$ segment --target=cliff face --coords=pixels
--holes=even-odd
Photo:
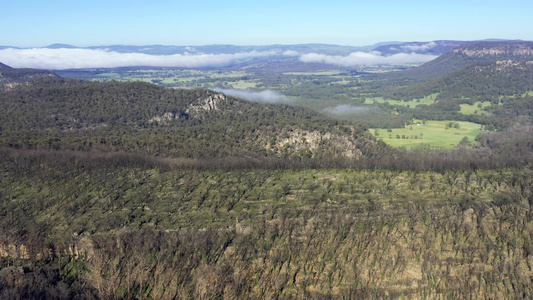
[[[227,103],[227,98],[225,94],[219,93],[220,94],[209,95],[203,98],[200,98],[188,105],[183,114],[179,114],[171,112],[166,112],[163,114],[154,116],[148,120],[148,124],[162,125],[166,125],[170,124],[173,120],[178,119],[183,116],[192,117],[200,117],[202,113],[206,113],[218,111],[222,110],[222,103]]]
[[[329,132],[323,133],[316,131],[310,131],[302,129],[298,129],[282,130],[276,138],[272,139],[272,136],[268,134],[269,128],[263,128],[264,136],[258,136],[256,141],[258,145],[266,150],[279,154],[289,151],[295,155],[307,155],[311,157],[315,157],[317,153],[324,152],[327,148],[337,156],[356,160],[360,159],[363,155],[359,141],[350,135]],[[348,128],[354,131],[354,128]]]
[[[501,42],[482,42],[462,45],[455,48],[442,55],[437,58],[418,67],[404,71],[395,76],[399,78],[407,78],[422,82],[428,81],[448,74],[452,72],[471,65],[492,63],[498,61],[505,61],[509,60],[516,61],[533,61],[533,42],[513,41],[505,41]]]
[[[191,103],[185,112],[192,115],[204,112],[216,111],[219,110],[220,104],[221,102],[225,102],[227,99],[226,95],[221,93],[211,95],[204,99],[200,99],[193,103]]]
[[[94,247],[92,239],[86,237],[82,237],[69,243],[63,244],[53,248],[47,247],[29,249],[25,244],[20,244],[6,243],[0,244],[0,258],[23,259],[29,259],[33,256],[38,259],[55,256],[67,255],[73,258],[84,257],[92,257],[94,254]]]
[[[519,58],[529,56],[533,56],[533,42],[486,42],[482,43],[478,43],[471,45],[462,46],[451,50],[451,53],[455,53],[463,55],[469,57],[484,57],[486,58],[503,56],[510,57],[515,57]]]

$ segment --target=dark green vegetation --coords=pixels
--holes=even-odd
[[[68,70],[59,72],[64,77],[103,80],[143,80],[169,87],[190,88],[212,88],[263,90],[268,89],[280,92],[293,100],[292,104],[327,113],[336,118],[353,119],[366,127],[379,128],[401,128],[410,123],[413,118],[431,120],[468,121],[484,125],[489,130],[502,130],[512,125],[514,119],[506,114],[496,113],[499,105],[510,105],[505,111],[513,110],[511,102],[532,96],[533,86],[532,70],[533,52],[533,43],[521,41],[465,43],[438,41],[436,48],[452,45],[461,45],[431,61],[415,68],[411,66],[395,66],[391,69],[386,66],[354,67],[350,68],[323,64],[302,64],[297,57],[275,60],[268,63],[252,62],[215,69],[200,69],[190,70],[166,68],[135,68],[80,70]],[[388,105],[384,103],[372,104],[372,99],[381,98],[385,100],[423,102],[429,96],[435,100],[427,105]],[[477,114],[461,114],[460,104],[473,104],[479,101],[493,104],[481,107]],[[349,105],[360,109],[348,109],[344,112],[332,114],[331,109],[341,105]],[[402,48],[392,44],[389,48]]]
[[[373,97],[372,114],[362,126],[347,117],[334,119],[300,106],[253,103],[203,89],[170,89],[144,82],[94,82],[62,79],[47,71],[17,70],[0,65],[0,298],[107,299],[322,299],[333,298],[366,299],[400,298],[413,299],[524,299],[533,298],[533,133],[529,62],[505,56],[505,61],[466,65],[441,77],[409,79],[412,73],[364,76],[349,73],[265,75],[262,83],[281,91],[306,93],[317,102],[331,94],[331,105],[363,103]],[[411,120],[417,113],[447,118],[445,131],[456,130],[466,117],[493,128],[449,151],[421,148],[413,150],[394,149],[375,139],[364,127],[374,121],[385,128]],[[460,104],[479,102],[484,114],[459,114]],[[386,104],[387,97],[397,101],[421,99],[435,103],[411,106]],[[500,53],[475,44],[460,53]]]
[[[327,119],[314,112],[305,109],[283,105],[267,105],[255,104],[206,90],[181,90],[165,89],[148,83],[136,82],[131,83],[111,82],[68,81],[54,78],[45,78],[5,88],[0,97],[3,109],[0,113],[0,145],[21,149],[36,149],[94,151],[116,151],[120,150],[147,155],[196,159],[228,159],[232,157],[258,159],[292,158],[297,161],[301,158],[311,158],[325,164],[338,158],[356,160],[375,151],[380,146],[357,125],[352,123]]]

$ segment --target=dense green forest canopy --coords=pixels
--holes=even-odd
[[[357,159],[370,153],[381,146],[358,125],[352,122],[329,119],[307,109],[285,105],[273,105],[248,102],[207,90],[168,89],[144,82],[98,82],[65,80],[56,78],[44,78],[6,88],[0,96],[0,101],[4,109],[0,112],[0,141],[3,146],[28,149],[123,151],[160,156],[194,158],[255,157],[333,158]]]
[[[499,60],[490,63],[471,65],[458,70],[434,80],[421,84],[404,87],[386,96],[389,98],[401,100],[406,100],[419,99],[435,93],[438,94],[435,101],[451,99],[459,99],[466,103],[473,103],[477,101],[496,101],[495,105],[504,97],[510,97],[521,96],[532,90],[533,84],[533,61],[522,62],[513,60]]]

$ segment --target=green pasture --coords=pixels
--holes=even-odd
[[[228,83],[235,89],[245,89],[256,88],[257,86],[257,82],[253,80],[238,80],[236,81],[229,81]]]
[[[385,99],[382,97],[378,97],[366,98],[365,100],[365,104],[386,103],[387,103],[394,106],[405,106],[413,108],[419,105],[430,105],[434,103],[435,99],[438,94],[436,93],[427,96],[421,99],[414,99],[410,101],[403,101],[399,100]]]
[[[287,75],[292,75],[311,76],[332,76],[337,75],[342,71],[338,70],[332,70],[328,71],[324,71],[306,72],[285,72],[282,74]]]
[[[102,73],[97,76],[108,78],[119,79],[126,81],[133,81],[138,80],[152,83],[152,82],[164,84],[169,86],[193,88],[196,87],[203,87],[207,84],[209,86],[221,86],[227,88],[234,88],[241,89],[254,88],[257,84],[257,80],[244,71],[231,71],[209,70],[185,70],[163,69],[141,69],[122,73]]]
[[[404,128],[386,129],[377,129],[379,128],[370,129],[370,132],[386,143],[394,147],[404,147],[410,149],[422,146],[429,146],[433,148],[451,149],[459,145],[459,144],[466,136],[469,142],[474,141],[477,135],[481,133],[481,125],[472,122],[450,121],[428,121],[424,124],[413,124],[409,125]]]
[[[117,73],[99,73],[101,74],[96,75],[100,77],[113,78],[117,78],[121,77],[121,75]]]
[[[491,102],[487,101],[483,102],[477,101],[479,102],[475,102],[473,105],[467,104],[460,104],[461,109],[460,112],[461,113],[465,115],[476,115],[474,114],[482,115],[489,114],[488,112],[484,110],[487,107],[492,106]]]

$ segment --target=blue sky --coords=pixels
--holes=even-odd
[[[157,44],[186,46],[217,44],[254,45],[310,43],[323,43],[360,46],[385,41],[427,41],[444,39],[467,40],[495,38],[533,40],[533,1],[452,0],[448,1],[397,1],[387,0],[379,1],[269,0],[261,1],[203,0],[185,1],[155,0],[146,1],[134,0],[23,0],[1,0],[0,5],[0,46],[38,47],[56,43],[63,43],[78,46],[92,46],[118,44],[143,45]]]

